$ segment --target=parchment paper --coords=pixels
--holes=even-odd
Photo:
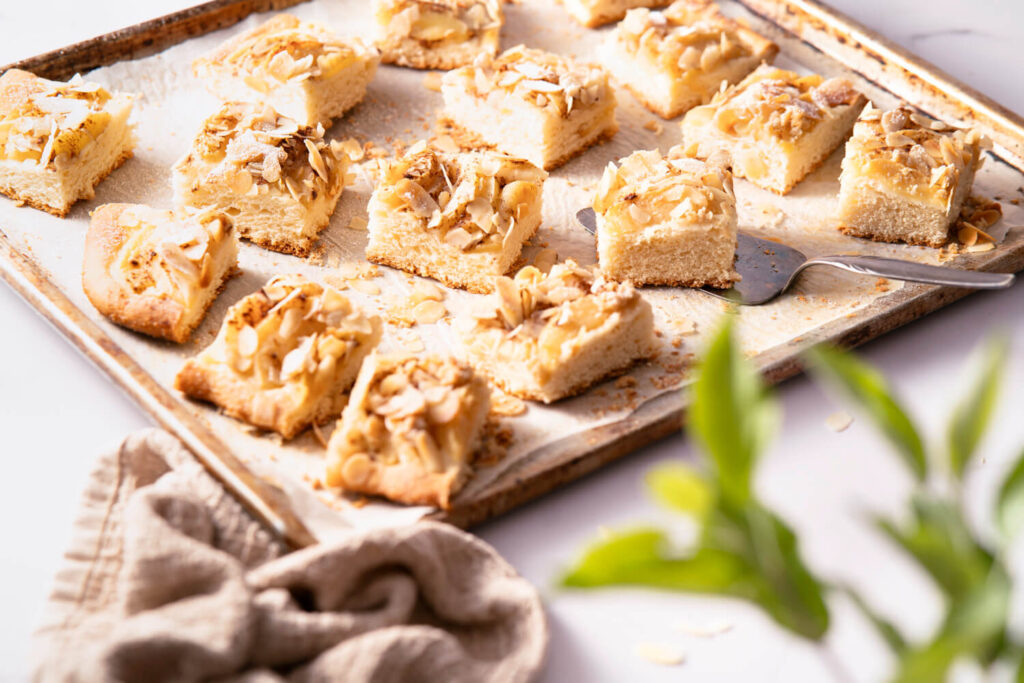
[[[185,152],[202,121],[218,103],[191,74],[190,61],[234,35],[268,19],[261,14],[231,28],[189,41],[155,56],[98,69],[87,76],[111,89],[138,94],[134,115],[139,137],[135,157],[98,187],[95,200],[78,204],[64,221],[0,199],[0,223],[17,246],[37,260],[79,308],[89,314],[160,382],[169,387],[182,363],[212,341],[228,307],[278,273],[297,272],[328,281],[348,264],[362,264],[366,233],[346,227],[353,216],[365,216],[373,176],[363,169],[356,185],[345,190],[316,258],[305,260],[269,252],[244,242],[240,255],[241,276],[230,282],[188,344],[178,347],[123,330],[97,315],[80,287],[82,248],[90,210],[106,202],[134,202],[170,207],[170,165]],[[525,415],[499,419],[512,440],[502,458],[492,451],[459,498],[471,498],[547,442],[624,417],[649,398],[684,385],[686,367],[725,308],[725,303],[696,291],[650,287],[642,292],[654,307],[662,347],[656,360],[633,371],[627,378],[606,383],[577,398],[548,407],[532,404]],[[323,471],[323,449],[311,431],[286,444],[223,416],[210,406],[189,404],[251,468],[285,489],[304,522],[322,540],[343,529],[410,522],[431,509],[353,500],[315,485]],[[575,212],[588,204],[605,164],[638,149],[668,149],[680,141],[678,122],[662,120],[644,110],[624,89],[618,89],[620,133],[553,173],[545,187],[543,228],[524,253],[527,262],[542,245],[556,249],[560,260],[572,258],[585,265],[596,261],[594,241],[573,219]],[[736,181],[741,229],[780,240],[808,254],[867,253],[939,264],[942,253],[933,249],[872,243],[840,235],[833,226],[841,150],[782,199],[741,180]],[[901,284],[819,268],[808,271],[790,294],[767,306],[743,308],[738,325],[746,353],[755,358],[772,348],[856,312],[898,289]],[[431,135],[442,97],[424,86],[424,72],[382,65],[364,103],[332,126],[329,138],[354,138],[390,149]],[[505,48],[522,43],[592,61],[608,30],[591,31],[572,24],[559,4],[546,0],[525,0],[506,6]],[[366,0],[313,1],[289,10],[301,18],[322,22],[342,34],[372,36],[370,6]],[[782,45],[777,65],[832,76],[843,72],[836,65],[730,2],[722,3],[727,14],[748,16],[755,27]],[[394,295],[409,292],[414,278],[382,266],[370,286],[346,291],[361,306],[384,312]],[[430,351],[455,351],[449,319],[436,324],[405,329],[387,326],[383,348],[407,348],[414,336]],[[988,163],[979,173],[975,191],[986,196],[1016,197],[1022,176],[1005,164]],[[993,229],[999,239],[1009,226],[1023,223],[1021,208],[1004,202],[1005,219]],[[474,295],[448,289],[445,304],[453,316],[464,310]],[[857,81],[878,106],[891,107],[896,101],[871,85]]]

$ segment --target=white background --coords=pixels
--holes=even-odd
[[[558,574],[603,527],[653,522],[686,531],[678,520],[653,507],[643,491],[643,475],[654,463],[694,455],[682,435],[631,454],[615,465],[475,530],[543,591],[548,604],[552,637],[546,681],[700,680],[835,681],[825,661],[833,656],[854,680],[878,680],[889,663],[882,645],[847,603],[833,598],[833,628],[828,641],[830,656],[775,629],[758,611],[733,601],[637,590],[566,592],[555,587]],[[0,516],[5,534],[0,549],[0,679],[25,679],[29,636],[68,538],[69,525],[93,458],[132,430],[149,425],[151,421],[10,290],[0,284],[0,457]],[[898,515],[910,482],[884,444],[861,419],[843,433],[832,433],[823,423],[838,408],[806,379],[796,379],[779,388],[786,415],[783,431],[759,471],[758,487],[770,504],[802,533],[804,556],[822,576],[861,585],[877,608],[894,619],[912,637],[925,638],[941,612],[934,590],[915,569],[862,522],[866,510]],[[1008,291],[978,294],[864,347],[863,356],[883,369],[935,441],[954,400],[963,390],[964,362],[972,348],[994,327],[1013,333],[1013,362],[1006,375],[1004,400],[969,489],[981,523],[997,477],[1024,441],[1024,282]],[[1020,113],[1024,110],[1021,46],[1024,4],[1014,0],[832,0],[832,4]],[[53,0],[0,2],[0,65],[186,6],[183,0],[88,3]],[[659,667],[633,655],[634,645],[652,640],[684,651],[687,662],[676,668]],[[679,624],[702,625],[731,624],[728,633],[712,639],[687,636]]]

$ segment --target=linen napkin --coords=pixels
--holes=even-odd
[[[540,672],[547,644],[547,626],[538,593],[487,544],[448,525],[426,522],[395,529],[356,531],[339,541],[290,553],[249,516],[170,434],[156,429],[131,435],[117,450],[102,456],[90,478],[70,546],[34,642],[35,678],[44,681],[182,681],[205,680],[258,681],[530,681]]]

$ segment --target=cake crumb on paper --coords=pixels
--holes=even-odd
[[[846,430],[853,422],[853,417],[848,413],[844,411],[838,411],[828,416],[825,421],[825,425],[831,430],[838,433]]]

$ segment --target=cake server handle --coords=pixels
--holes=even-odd
[[[837,255],[809,259],[799,266],[790,277],[787,288],[791,285],[801,271],[811,266],[822,265],[830,266],[857,273],[920,283],[980,289],[1001,289],[1011,287],[1016,277],[1011,273],[993,273],[956,269],[882,257],[858,255]]]

